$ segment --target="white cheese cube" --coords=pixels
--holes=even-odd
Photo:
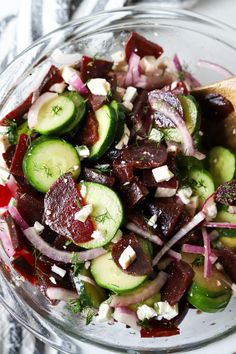
[[[195,213],[199,205],[199,196],[192,196],[189,201],[189,202],[186,206],[187,210],[189,211],[191,215],[195,215]]]
[[[136,254],[133,248],[129,245],[122,253],[120,256],[119,261],[119,263],[123,269],[127,269],[132,263],[136,258]]]
[[[81,209],[77,212],[75,213],[74,218],[76,220],[80,221],[84,223],[87,219],[88,217],[91,213],[93,208],[91,204],[87,204],[89,205],[86,205]]]
[[[82,160],[88,157],[89,157],[90,153],[90,151],[86,145],[82,145],[80,146],[76,146],[76,150],[80,158],[80,160]]]
[[[62,93],[65,89],[67,85],[65,84],[67,83],[62,82],[60,83],[56,83],[51,86],[49,90],[49,91],[57,93]]]
[[[124,132],[121,138],[121,139],[115,147],[115,148],[119,150],[123,148],[123,147],[128,145],[129,140],[130,136],[130,131],[125,123],[124,128]]]
[[[155,128],[152,128],[148,138],[150,140],[152,140],[158,143],[161,142],[162,138],[164,134],[159,130]]]
[[[85,198],[87,192],[86,185],[83,183],[81,186],[80,191],[80,195],[81,193],[82,198]]]
[[[99,230],[95,230],[95,232],[94,230],[91,236],[94,240],[99,241],[103,241],[105,240],[104,236]]]
[[[88,89],[89,89],[92,94],[97,95],[107,96],[107,95],[110,91],[111,87],[110,83],[106,80],[102,78],[94,78],[96,79],[91,79],[87,84]]]
[[[156,224],[157,219],[157,215],[155,214],[153,215],[152,216],[148,221],[147,224],[152,227],[154,227]]]
[[[117,243],[122,238],[123,234],[123,233],[119,228],[118,230],[114,237],[111,241],[113,243]]]
[[[123,101],[128,102],[133,102],[137,96],[137,88],[131,86],[127,87],[127,88],[123,97]]]
[[[62,278],[66,275],[66,270],[63,269],[54,264],[51,268],[52,272],[56,273],[57,274]]]
[[[41,234],[43,232],[44,228],[44,226],[37,221],[34,223],[34,228],[36,232],[36,233]]]
[[[68,84],[70,83],[70,81],[74,74],[78,73],[77,72],[75,69],[67,65],[65,65],[62,69],[61,74],[64,81]]]
[[[117,85],[115,93],[115,98],[119,101],[121,101],[123,98],[126,90],[122,87],[118,87]]]
[[[161,302],[161,301],[154,304],[154,307],[158,315],[158,319],[160,319],[164,318],[168,320],[170,320],[178,315],[178,305],[170,306],[170,305],[167,301]]]
[[[114,61],[112,69],[115,71],[127,71],[128,67],[126,60],[125,53],[124,51],[117,51],[111,55],[113,61]]]
[[[205,212],[206,210],[206,216],[207,220],[211,220],[216,218],[217,214],[217,208],[216,203],[213,202],[210,206],[206,207]]]
[[[190,203],[190,198],[192,194],[192,189],[189,187],[183,187],[178,190],[177,195],[181,200],[184,203],[182,204],[186,204],[186,205]]]
[[[56,279],[53,277],[49,277],[49,279],[54,285],[58,284],[56,282]]]
[[[176,188],[157,187],[155,194],[155,197],[158,198],[166,198],[171,197],[175,195],[177,190]]]
[[[152,318],[157,316],[157,314],[155,310],[151,307],[144,304],[144,305],[139,306],[137,310],[137,315],[139,320],[141,321],[148,320]]]
[[[122,103],[123,107],[127,110],[125,111],[131,112],[133,109],[133,104],[130,102],[125,101]]]
[[[167,152],[170,153],[168,152],[178,153],[176,152],[180,151],[180,146],[176,143],[177,144],[171,143],[173,144],[169,144],[167,148]]]
[[[158,69],[158,62],[155,56],[144,56],[140,61],[140,66],[142,71],[146,74],[154,74]]]
[[[96,316],[96,322],[101,323],[109,321],[112,317],[112,309],[109,305],[108,303],[104,302],[102,303],[101,303],[99,307],[98,316]]]
[[[169,169],[167,165],[163,165],[163,166],[152,169],[152,173],[157,183],[165,181],[169,181],[174,175]]]

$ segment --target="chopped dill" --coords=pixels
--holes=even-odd
[[[54,105],[56,106],[52,106],[52,112],[54,115],[58,115],[62,110],[62,107],[58,105]]]
[[[98,223],[102,223],[102,224],[107,220],[112,219],[112,218],[109,212],[108,211],[107,209],[106,212],[96,216],[93,216],[94,220]]]

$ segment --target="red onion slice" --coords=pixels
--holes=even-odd
[[[58,287],[50,287],[46,289],[46,293],[47,297],[51,300],[57,300],[68,301],[76,299],[80,298],[79,297],[78,293],[75,292],[70,290]]]
[[[156,235],[154,235],[147,231],[146,231],[139,227],[135,224],[131,222],[126,225],[126,227],[127,229],[146,239],[147,239],[151,242],[160,246],[161,246],[165,243]],[[170,257],[176,260],[180,260],[181,258],[181,254],[175,251],[171,250],[169,250],[168,253]]]
[[[139,81],[140,77],[140,69],[139,65],[140,61],[140,57],[137,54],[133,53],[132,53],[129,60],[128,65],[128,71],[124,79],[124,86],[126,87],[131,86],[135,86],[135,83]]]
[[[113,317],[117,322],[122,323],[136,330],[140,330],[140,328],[137,323],[138,323],[138,318],[135,312],[133,311],[132,311],[126,307],[117,307],[114,312],[113,315]]]
[[[82,56],[81,54],[77,53],[64,53],[59,49],[57,48],[52,52],[51,57],[56,64],[60,66],[67,65],[73,65],[81,60]]]
[[[10,234],[9,236],[9,231],[7,227],[6,223],[1,220],[0,237],[0,239],[2,243],[3,248],[5,252],[9,258],[15,255],[15,251],[12,244]]]
[[[12,217],[20,227],[23,230],[27,229],[28,227],[29,229],[29,225],[26,222],[22,217],[16,207],[12,206],[8,206],[8,210],[9,212]]]
[[[199,254],[204,256],[205,254],[205,248],[201,246],[199,246],[188,244],[184,244],[182,247],[182,251],[186,253]],[[210,251],[210,257],[209,255],[211,263],[214,264],[218,257],[215,255],[214,251]]]
[[[201,210],[200,212],[196,214],[193,218],[176,233],[164,246],[157,254],[153,260],[153,266],[157,265],[157,264],[164,254],[176,243],[181,239],[190,231],[205,219],[205,215]]]
[[[79,263],[96,258],[102,255],[107,252],[102,248],[98,248],[79,252],[70,252],[58,250],[54,248],[51,246],[40,237],[35,230],[34,227],[27,228],[29,229],[24,230],[24,234],[28,240],[32,243],[32,245],[44,255],[51,259],[55,261],[66,263],[73,263],[73,262],[75,255],[77,256],[77,260]]]
[[[226,78],[228,78],[234,76],[234,74],[230,71],[221,65],[216,63],[211,62],[211,61],[201,59],[197,61],[197,66],[200,67],[216,71],[217,72]]]
[[[183,70],[183,69],[178,56],[176,53],[173,58],[173,62],[177,71],[180,72]]]
[[[182,73],[184,77],[184,81],[192,88],[195,88],[201,86],[200,82],[189,72],[186,70],[184,70],[177,55],[175,54],[173,58],[173,62],[177,71]]]
[[[38,117],[39,112],[43,105],[57,96],[57,93],[47,92],[39,96],[39,97],[33,104],[30,108],[28,114],[28,125],[30,129],[34,128],[35,127],[37,123]]]
[[[75,72],[72,76],[69,82],[70,85],[77,91],[82,94],[87,95],[89,92],[87,88],[81,79],[79,75],[79,73]]]
[[[110,298],[112,299],[110,305],[111,307],[128,306],[132,304],[138,303],[145,300],[150,297],[158,293],[165,283],[168,277],[166,273],[162,271],[160,271],[155,279],[148,284],[147,285],[143,290],[141,293],[137,292],[132,294],[133,295],[114,295]]]
[[[8,184],[6,184],[13,197],[15,198],[17,193],[17,188],[18,190],[17,184],[14,177],[11,174],[9,180],[7,183]]]
[[[204,251],[205,249],[204,256],[204,277],[206,278],[210,278],[212,271],[211,263],[210,259],[211,249],[210,243],[210,239],[206,230],[204,226],[202,229],[203,238],[204,242]]]
[[[223,228],[234,229],[236,228],[236,224],[235,223],[219,222],[205,222],[204,225],[205,227],[212,228]]]

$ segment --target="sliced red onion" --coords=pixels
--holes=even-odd
[[[210,239],[206,230],[203,226],[202,229],[202,231],[204,243],[204,251],[205,249],[204,256],[204,277],[206,278],[210,278],[212,271],[211,263],[210,259],[211,249],[210,243]]]
[[[46,290],[46,294],[49,299],[52,300],[57,300],[68,301],[72,300],[80,298],[79,297],[78,293],[75,292],[70,290],[58,287],[48,287]]]
[[[18,186],[17,188],[17,184],[13,176],[11,174],[9,180],[7,183],[8,184],[6,184],[10,192],[14,198],[16,197]]]
[[[1,220],[0,229],[0,239],[2,243],[3,248],[5,252],[9,258],[15,255],[15,251],[12,244],[11,239],[8,228],[6,224],[3,220]]]
[[[211,61],[200,59],[199,61],[198,59],[197,65],[198,67],[202,67],[208,69],[213,70],[217,72],[226,78],[228,78],[234,76],[234,74],[230,71],[221,65],[216,63],[211,62]]]
[[[89,92],[87,88],[84,84],[79,75],[79,73],[75,72],[72,76],[69,82],[69,83],[74,89],[80,93],[85,95],[89,93]]]
[[[235,223],[219,222],[205,222],[204,225],[205,227],[210,228],[223,228],[234,229],[236,228],[236,224]]]
[[[184,77],[184,81],[192,88],[196,88],[201,86],[201,83],[189,72],[185,70],[183,70]]]
[[[78,53],[71,53],[73,54],[63,53],[60,49],[56,49],[52,52],[51,57],[54,62],[60,66],[67,65],[73,65],[81,60],[82,55]]]
[[[38,117],[39,112],[43,105],[57,96],[57,93],[47,92],[38,97],[38,98],[33,104],[30,108],[28,114],[28,125],[30,129],[34,128],[35,127],[37,123]]]
[[[180,62],[179,58],[176,53],[173,58],[173,62],[177,71],[180,72],[183,70],[182,67],[181,63]]]
[[[67,85],[63,80],[62,82],[53,84],[49,89],[50,92],[59,93],[65,92],[64,91],[67,86]]]
[[[131,222],[127,224],[126,227],[128,230],[132,231],[138,235],[160,246],[161,246],[164,244],[162,240],[156,235],[154,235],[151,233],[147,231],[146,231],[139,227],[134,223]],[[181,254],[175,251],[171,250],[169,250],[168,253],[170,257],[176,260],[180,260],[181,258]]]
[[[26,222],[22,217],[17,209],[17,208],[12,205],[10,206],[8,206],[8,210],[10,214],[12,217],[20,227],[23,231],[24,230],[26,229],[30,227],[29,226]]]
[[[158,252],[153,261],[153,266],[157,265],[157,264],[164,254],[169,251],[171,247],[181,239],[190,231],[205,219],[205,214],[201,211],[198,213],[185,225],[165,244],[162,249]]]
[[[184,244],[182,247],[182,251],[186,253],[199,254],[204,256],[205,254],[205,248],[201,246],[199,246],[188,244]],[[213,265],[218,258],[214,253],[212,250],[210,253],[210,260]]]
[[[189,156],[193,156],[195,152],[195,151],[192,138],[188,130],[184,121],[179,113],[169,104],[163,100],[158,99],[158,93],[155,89],[154,91],[149,92],[148,96],[149,102],[153,110],[158,110],[158,112],[162,112],[163,114],[171,120],[179,131],[182,137],[182,149],[185,155]]]
[[[129,59],[128,66],[128,71],[125,76],[124,79],[124,86],[128,87],[129,86],[135,86],[136,82],[138,82],[140,78],[140,58],[137,54],[133,53],[132,53]]]
[[[34,227],[31,227],[23,231],[26,237],[32,244],[32,245],[44,255],[51,259],[59,262],[68,263],[73,263],[74,257],[75,254],[79,263],[82,262],[96,258],[102,255],[107,252],[102,248],[98,248],[79,252],[71,252],[58,250],[52,247],[39,236]]]
[[[155,279],[150,282],[143,290],[142,292],[135,292],[131,295],[112,295],[111,300],[110,307],[128,306],[132,304],[138,303],[145,300],[150,297],[158,293],[165,283],[168,277],[166,273],[162,271],[160,271]]]
[[[138,318],[135,312],[126,307],[117,307],[114,312],[113,315],[113,317],[117,322],[122,323],[136,330],[140,330],[140,326],[138,326]]]

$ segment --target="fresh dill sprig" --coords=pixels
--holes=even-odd
[[[58,115],[62,110],[62,106],[58,105],[54,105],[56,106],[52,106],[52,112],[54,115]]]
[[[102,224],[107,220],[112,219],[112,218],[109,212],[108,211],[107,209],[106,212],[103,213],[99,215],[93,216],[93,219],[98,223],[102,223]]]

